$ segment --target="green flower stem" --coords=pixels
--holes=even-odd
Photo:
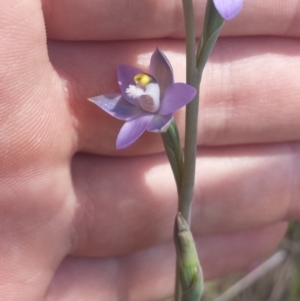
[[[198,115],[199,106],[200,84],[203,70],[210,54],[218,38],[224,23],[224,19],[220,15],[216,9],[212,0],[207,1],[203,32],[196,55],[195,52],[195,32],[194,25],[193,2],[192,0],[182,0],[185,20],[186,42],[186,63],[187,83],[197,89],[197,93],[193,101],[189,103],[186,107],[185,145],[184,160],[184,164],[182,178],[182,185],[179,194],[179,206],[178,210],[182,215],[186,221],[190,224],[190,218],[191,204],[193,199],[195,172],[197,145],[197,137]]]
[[[188,228],[190,223],[191,207],[194,191],[195,172],[196,166],[197,138],[198,116],[200,90],[200,83],[204,67],[221,31],[224,21],[217,11],[212,0],[207,1],[203,32],[196,54],[196,44],[195,27],[193,8],[193,0],[182,0],[184,13],[186,40],[186,82],[198,91],[193,101],[188,104],[186,108],[185,140],[183,168],[179,170],[178,162],[182,162],[181,159],[176,162],[176,158],[171,159],[177,154],[171,150],[167,151],[172,167],[175,177],[179,196],[178,209],[179,213],[186,222]],[[190,284],[189,274],[183,269],[178,256],[179,253],[178,242],[176,247],[177,253],[176,274],[175,293],[175,301],[198,301],[200,298],[199,286],[191,287],[191,290],[186,290],[185,281],[188,280],[186,283]],[[198,283],[203,277],[199,275],[200,278],[194,283]],[[183,275],[188,276],[183,282]],[[167,136],[164,141],[170,140]],[[168,145],[165,142],[166,151]],[[176,233],[176,226],[173,232]],[[175,237],[175,246],[176,244],[176,234]],[[168,131],[168,135],[172,135]]]
[[[195,47],[195,35],[193,5],[193,0],[182,0],[184,13],[186,38],[186,62],[187,66],[186,83],[196,88],[198,92],[192,102],[187,105],[186,110],[185,140],[184,163],[181,188],[179,192],[179,201],[178,210],[182,215],[185,220],[189,223],[190,221],[190,209],[193,196],[195,172],[195,168],[197,145],[196,146],[197,132],[198,109],[199,99],[199,83],[200,79],[197,75]]]
[[[179,195],[178,210],[189,225],[191,203],[193,198],[194,182],[195,173],[196,151],[197,124],[199,96],[199,84],[197,84],[197,78],[196,59],[195,48],[196,44],[195,37],[195,27],[193,8],[193,0],[182,0],[183,5],[185,25],[186,41],[186,61],[187,67],[186,71],[187,83],[192,86],[198,91],[193,101],[188,104],[186,108],[186,118],[185,141],[184,162],[181,186],[179,190]],[[177,259],[176,268],[175,297],[175,301],[182,301],[182,290],[180,282],[180,267]]]

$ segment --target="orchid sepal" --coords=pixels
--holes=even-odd
[[[131,105],[119,94],[105,94],[107,95],[102,95],[90,98],[88,100],[94,103],[99,107],[109,114],[117,119],[126,121],[130,119],[134,116],[140,113],[141,113],[141,109],[137,106]]]

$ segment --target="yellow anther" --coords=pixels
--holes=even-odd
[[[135,83],[141,85],[141,86],[145,86],[151,82],[155,81],[154,80],[153,77],[147,74],[140,73],[140,74],[135,75],[134,78]]]

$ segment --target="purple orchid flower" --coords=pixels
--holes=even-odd
[[[109,114],[118,119],[126,121],[118,135],[116,143],[116,149],[126,148],[137,140],[146,130],[150,132],[163,132],[167,130],[172,120],[174,112],[182,107],[192,100],[196,94],[196,89],[184,83],[174,83],[172,67],[163,53],[158,48],[151,57],[149,73],[145,73],[141,70],[133,67],[122,65],[118,66],[117,75],[121,94],[107,94],[94,97],[89,99],[90,100]]]
[[[243,0],[213,0],[215,6],[219,13],[225,20],[229,20],[235,17],[240,11],[243,5]]]

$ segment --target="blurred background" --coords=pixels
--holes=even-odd
[[[300,301],[300,222],[291,222],[285,238],[271,258],[255,268],[255,271],[234,274],[217,280],[206,283],[204,296],[201,301],[277,301]]]

